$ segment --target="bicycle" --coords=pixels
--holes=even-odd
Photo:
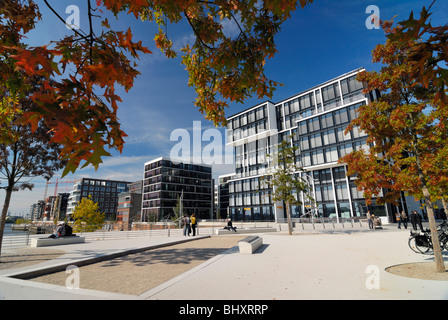
[[[408,241],[408,246],[409,244],[410,249],[417,253],[422,254],[427,254],[431,250],[433,250],[433,245],[432,241],[431,232],[428,228],[419,232],[414,232],[411,230],[411,235]],[[443,221],[442,224],[438,225],[437,228],[440,246],[442,250],[448,250],[448,225],[446,221]]]

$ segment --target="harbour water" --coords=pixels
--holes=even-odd
[[[5,224],[4,236],[22,235],[28,234],[27,233],[27,231],[22,231],[12,230],[12,225],[14,224],[8,223]]]

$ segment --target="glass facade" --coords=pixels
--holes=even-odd
[[[356,189],[353,177],[347,177],[345,165],[337,163],[338,159],[351,151],[362,148],[368,151],[369,147],[366,141],[366,134],[357,128],[347,133],[345,129],[352,119],[357,118],[357,108],[376,98],[376,93],[362,94],[363,85],[356,80],[356,74],[364,69],[357,69],[276,104],[267,103],[248,109],[228,118],[228,141],[235,149],[235,175],[229,182],[229,211],[234,220],[267,220],[284,221],[286,213],[283,203],[272,203],[271,190],[259,184],[259,177],[266,173],[269,163],[267,155],[274,153],[278,143],[292,136],[288,141],[297,148],[295,161],[306,170],[306,178],[310,183],[312,195],[318,204],[313,210],[319,217],[342,218],[365,215],[367,210],[362,192]],[[292,216],[297,218],[310,215],[311,203],[305,203],[301,206],[291,208]],[[385,206],[376,210],[378,215],[386,215]],[[301,193],[295,196],[305,199]]]
[[[212,170],[210,166],[184,163],[175,163],[168,159],[160,158],[145,164],[144,171],[142,209],[142,222],[154,222],[171,217],[174,213],[173,209],[182,195],[183,199],[183,211],[189,215],[194,213],[197,218],[210,220],[213,208],[213,199]]]

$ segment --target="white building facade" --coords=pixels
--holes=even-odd
[[[271,196],[272,190],[260,183],[260,177],[266,174],[269,163],[267,155],[275,153],[276,147],[283,139],[298,147],[295,160],[297,164],[304,168],[307,173],[301,173],[309,182],[312,197],[316,200],[316,206],[305,201],[301,207],[293,206],[291,211],[293,218],[307,217],[311,215],[338,219],[364,216],[369,209],[378,216],[391,217],[394,210],[402,210],[399,206],[382,205],[378,206],[373,204],[367,208],[363,193],[357,190],[353,177],[346,177],[347,165],[338,163],[338,159],[355,149],[363,148],[367,150],[366,135],[357,128],[347,134],[343,133],[351,120],[357,117],[357,108],[377,98],[377,93],[362,94],[363,85],[356,80],[356,75],[364,69],[359,68],[277,103],[267,101],[228,117],[228,144],[234,147],[235,155],[235,177],[229,181],[229,213],[234,220],[264,220],[281,222],[285,220],[286,214],[283,203],[272,203]],[[296,195],[302,199],[307,199],[301,194]]]

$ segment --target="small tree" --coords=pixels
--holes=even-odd
[[[295,163],[295,153],[298,147],[292,147],[289,142],[284,140],[278,147],[278,151],[273,155],[268,155],[269,158],[272,158],[271,164],[266,175],[262,176],[260,180],[262,184],[267,185],[272,189],[272,200],[274,203],[278,201],[283,202],[286,209],[288,226],[290,236],[292,233],[292,224],[290,208],[291,205],[299,206],[303,204],[299,199],[298,194],[302,191],[309,200],[314,201],[308,194],[309,189],[309,185],[306,180],[300,177],[297,173],[304,172],[304,169]]]
[[[178,223],[180,225],[181,220],[183,216],[183,209],[180,196],[179,198],[178,196],[177,200],[176,205],[173,209],[174,215],[172,218],[173,221]]]
[[[73,218],[75,219],[74,228],[74,232],[87,231],[94,231],[101,228],[105,218],[105,214],[100,212],[98,205],[99,204],[92,201],[91,196],[80,199],[82,200],[80,202],[74,209]]]

